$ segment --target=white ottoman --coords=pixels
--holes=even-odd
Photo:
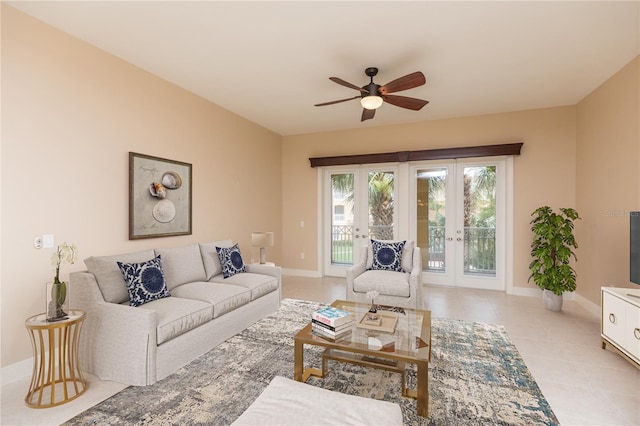
[[[250,406],[232,425],[386,425],[403,425],[403,420],[400,405],[394,403],[345,394],[316,387],[282,377],[276,376],[262,393]]]

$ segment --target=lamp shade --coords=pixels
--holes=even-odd
[[[368,96],[361,98],[360,102],[361,102],[362,107],[366,109],[373,110],[378,108],[382,105],[383,101],[382,97],[378,96],[376,96],[370,95],[372,96]]]
[[[274,244],[274,232],[252,232],[252,246],[257,247],[272,247]]]

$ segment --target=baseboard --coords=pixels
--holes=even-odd
[[[507,294],[518,296],[537,297],[541,298],[542,293],[540,289],[527,287],[516,287],[514,286],[507,289]]]
[[[316,278],[320,278],[323,276],[319,271],[307,270],[293,269],[287,268],[283,268],[282,270],[282,274],[285,275],[296,276]]]
[[[10,383],[26,378],[30,377],[33,371],[33,357],[31,357],[26,359],[2,368],[0,371],[0,387]]]
[[[596,304],[589,300],[579,294],[575,294],[575,301],[581,306],[591,313],[595,315],[599,318],[601,317],[601,309],[600,305]]]

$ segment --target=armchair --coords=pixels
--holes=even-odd
[[[374,290],[380,293],[375,302],[382,305],[387,305],[417,309],[423,309],[422,290],[422,262],[420,248],[415,246],[415,241],[406,241],[402,250],[402,259],[401,263],[403,272],[376,269],[373,265],[374,250],[371,241],[360,249],[360,260],[346,271],[347,290],[347,300],[366,303],[371,301],[367,299],[366,292]]]

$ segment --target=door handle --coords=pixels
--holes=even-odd
[[[463,241],[462,240],[461,236],[460,238],[459,236],[456,240],[459,242]]]

